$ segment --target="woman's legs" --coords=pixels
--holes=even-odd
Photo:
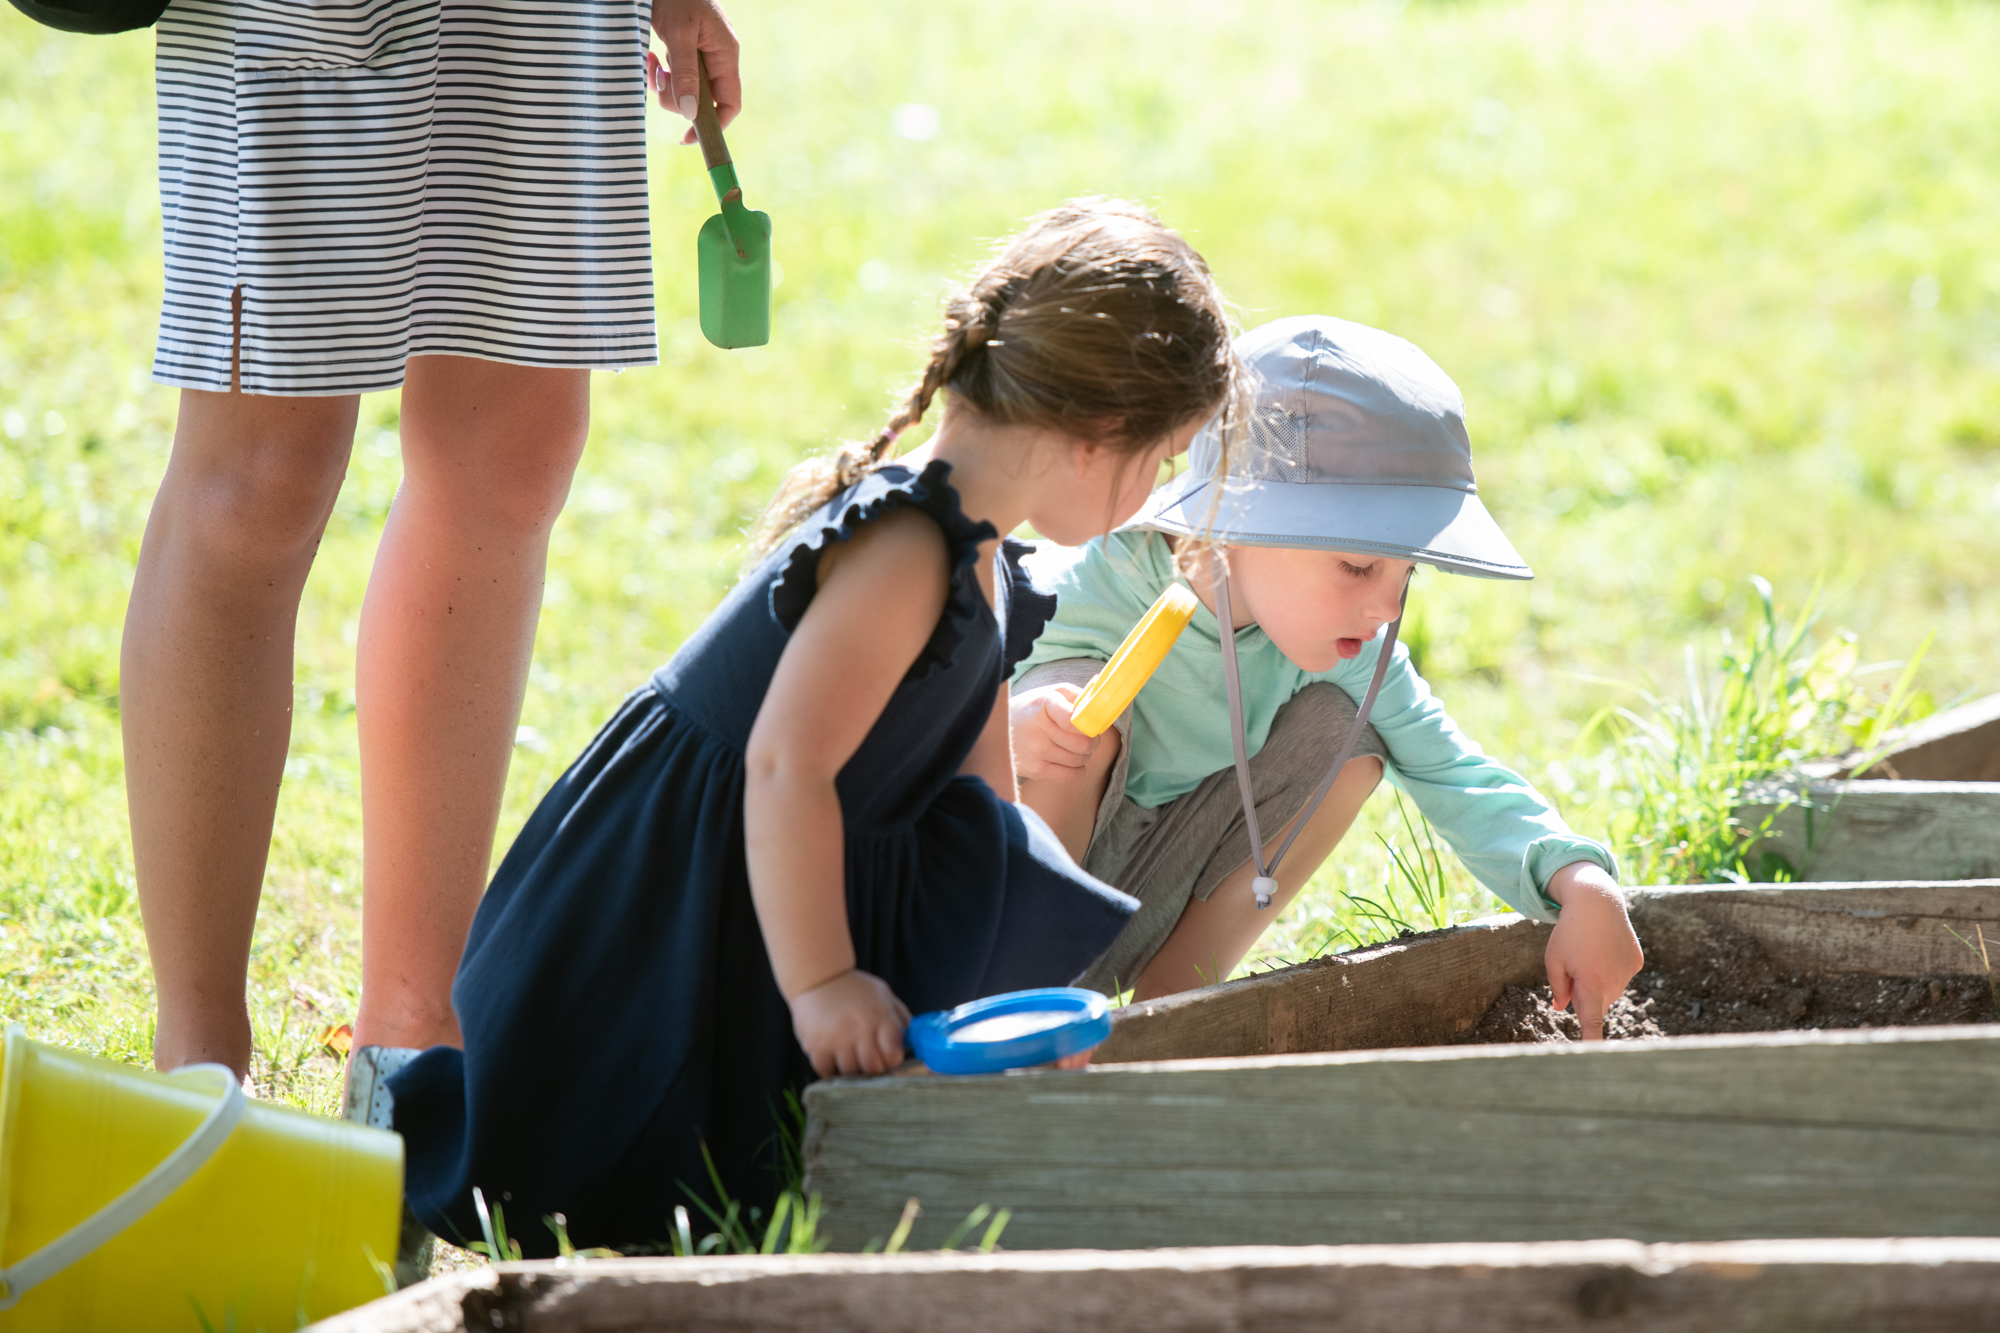
[[[136,875],[160,1007],[153,1056],[161,1069],[206,1059],[247,1071],[252,1039],[245,999],[247,959],[289,736],[294,632],[300,593],[344,474],[356,420],[356,397],[292,398],[185,390],[181,397],[173,451],[146,526],[122,641],[120,704]]]
[[[588,371],[528,368],[460,357],[426,356],[410,360],[402,402],[403,479],[390,513],[361,615],[356,688],[363,779],[364,859],[363,989],[356,1044],[413,1047],[460,1043],[449,990],[489,868],[503,790],[535,635],[551,528],[567,496],[588,426]]]
[[[1370,755],[1350,760],[1279,866],[1278,889],[1269,908],[1257,909],[1251,885],[1257,869],[1249,858],[1219,883],[1207,899],[1190,898],[1178,924],[1142,972],[1133,992],[1133,1000],[1148,1000],[1211,983],[1228,975],[1269,925],[1277,919],[1343,837],[1382,776],[1383,763]],[[1282,845],[1295,818],[1266,842],[1267,858]]]

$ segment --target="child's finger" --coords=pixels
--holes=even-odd
[[[877,1047],[885,1070],[894,1069],[903,1062],[904,1053],[901,1028],[882,1027],[877,1034]]]
[[[1055,1063],[1055,1068],[1063,1070],[1073,1070],[1087,1067],[1095,1048],[1075,1053],[1058,1059]]]
[[[1566,965],[1552,960],[1547,963],[1547,972],[1551,995],[1551,1007],[1559,1012],[1568,1007],[1572,997],[1572,979]]]
[[[1087,756],[1098,746],[1100,737],[1086,735],[1076,728],[1071,720],[1072,711],[1060,701],[1050,700],[1044,702],[1044,715],[1050,725],[1041,728],[1045,735],[1056,745],[1072,753]]]
[[[1044,712],[1054,724],[1057,731],[1095,743],[1095,738],[1085,737],[1074,725],[1072,721],[1077,695],[1064,692],[1059,686],[1056,693],[1043,701]]]
[[[1048,776],[1067,777],[1084,770],[1087,765],[1087,759],[1058,746],[1051,744],[1034,749],[1030,760],[1035,766],[1053,771]]]
[[[1602,1040],[1604,1033],[1604,1021],[1609,1002],[1605,989],[1587,980],[1575,986],[1575,1007],[1584,1041]]]

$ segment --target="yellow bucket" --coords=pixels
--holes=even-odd
[[[378,1268],[394,1259],[401,1213],[402,1145],[398,1135],[246,1099],[226,1067],[202,1064],[165,1076],[28,1040],[19,1026],[9,1026],[0,1063],[0,1333],[132,1333],[154,1329],[289,1330],[385,1294]]]

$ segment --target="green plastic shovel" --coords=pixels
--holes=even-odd
[[[711,344],[727,349],[767,345],[770,337],[770,256],[771,220],[765,212],[748,210],[713,105],[705,62],[698,56],[698,97],[694,125],[722,211],[705,222],[697,237],[700,328]]]

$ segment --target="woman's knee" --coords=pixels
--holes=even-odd
[[[218,557],[248,564],[288,560],[310,552],[319,537],[343,481],[353,437],[356,408],[355,398],[288,398],[184,391],[172,457],[156,503],[167,522]]]
[[[588,371],[507,366],[470,358],[430,356],[411,361],[401,424],[406,484],[421,488],[458,514],[484,526],[530,535],[550,527],[566,500],[588,432]]]

